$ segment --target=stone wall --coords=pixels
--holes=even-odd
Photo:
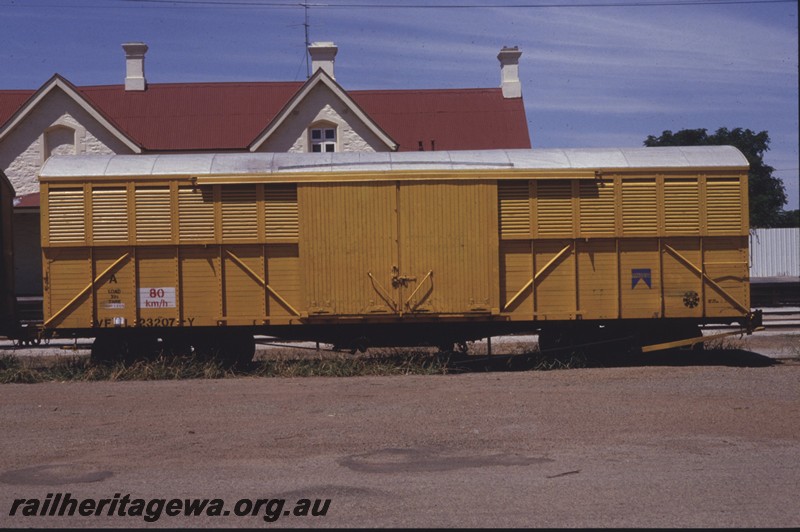
[[[45,97],[19,125],[6,136],[0,144],[0,166],[5,172],[15,189],[17,197],[39,191],[39,186],[37,178],[38,172],[47,157],[54,153],[62,154],[69,153],[75,154],[90,153],[106,154],[111,153],[132,153],[129,149],[95,120],[84,108],[57,87],[48,93]],[[71,144],[64,142],[71,136],[73,140]]]

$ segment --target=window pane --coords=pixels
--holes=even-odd
[[[311,132],[311,138],[315,140],[318,140],[322,138],[321,131],[322,130],[316,129],[312,129]]]
[[[335,145],[330,143],[325,145],[325,151],[328,152],[335,152]]]
[[[313,144],[312,147],[312,152],[321,152],[321,145],[319,144]]]
[[[333,129],[326,129],[325,132],[325,139],[332,140],[330,139],[335,139],[335,130]]]

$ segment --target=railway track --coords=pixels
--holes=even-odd
[[[782,308],[768,308],[762,309],[763,315],[763,325],[766,330],[777,329],[800,329],[800,307],[784,307]],[[734,330],[740,328],[736,325],[716,324],[710,324],[702,327],[703,331],[720,330]]]

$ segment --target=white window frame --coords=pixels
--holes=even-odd
[[[325,125],[309,128],[309,151],[316,153],[329,153],[338,151],[337,134],[337,127]]]

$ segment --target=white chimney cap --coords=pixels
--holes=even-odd
[[[334,67],[335,57],[338,51],[338,47],[332,42],[314,42],[309,45],[308,49],[312,62],[312,75],[320,68],[333,79],[335,79],[334,72]]]
[[[126,68],[125,91],[144,91],[147,85],[144,73],[144,57],[149,47],[144,43],[140,42],[122,43],[126,56]]]
[[[519,59],[522,53],[517,46],[511,47],[504,46],[500,51],[497,57],[501,65],[501,86],[504,98],[520,98],[522,95],[518,69]]]

